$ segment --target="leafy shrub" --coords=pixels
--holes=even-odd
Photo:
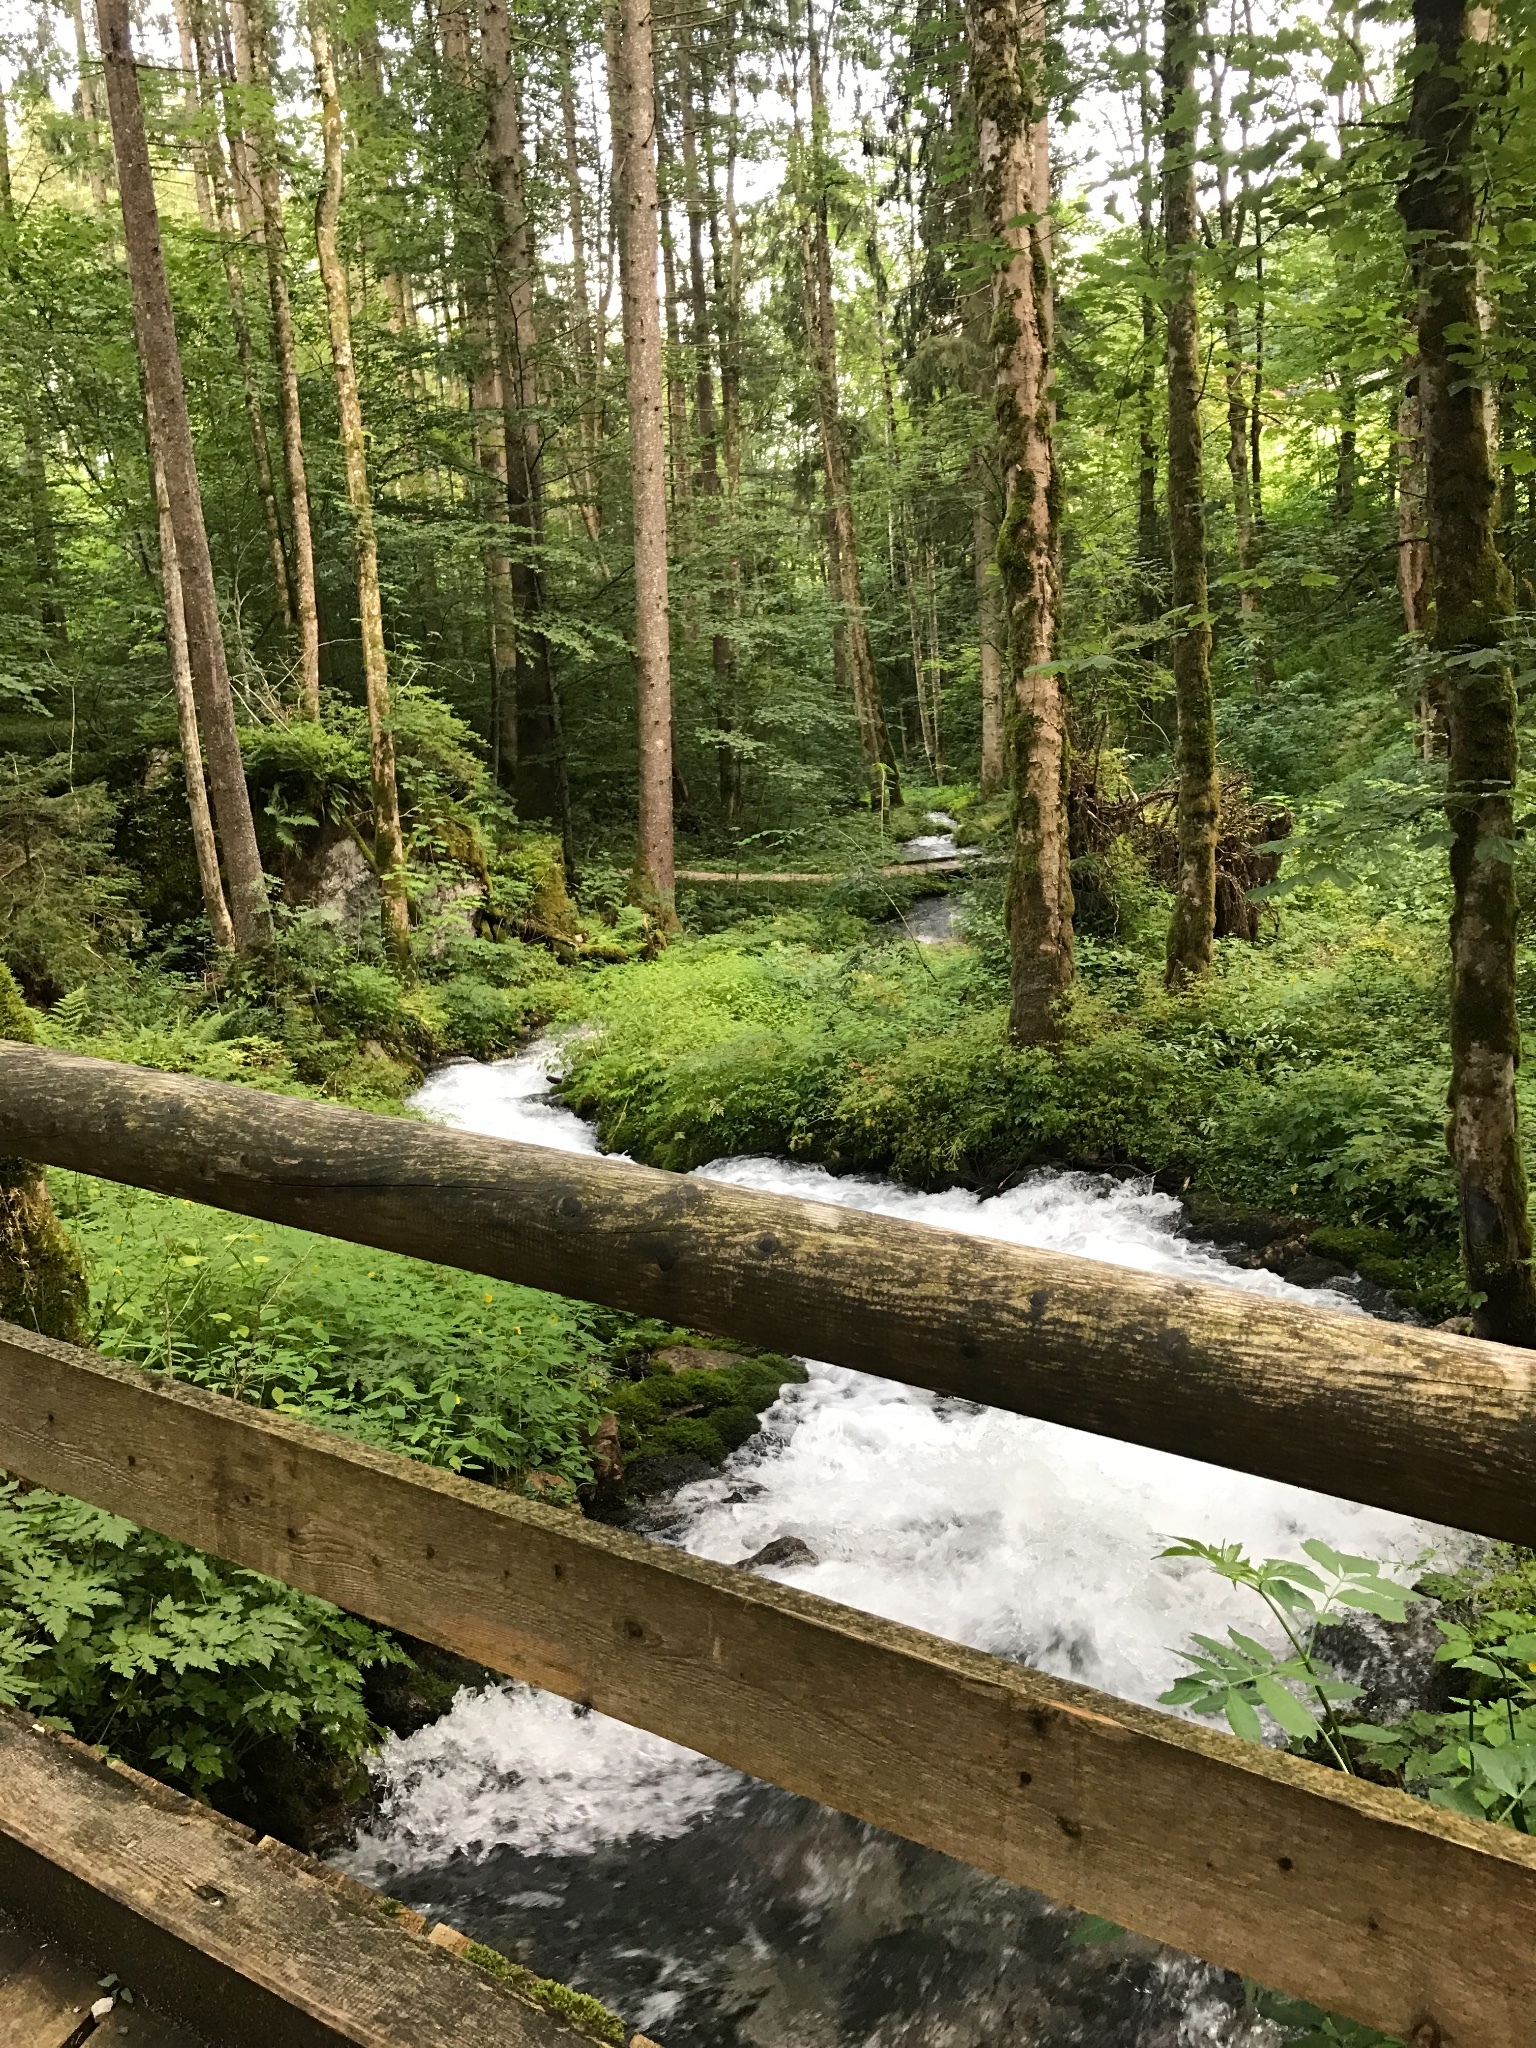
[[[360,1759],[375,1734],[362,1699],[363,1672],[375,1665],[407,1661],[385,1636],[318,1599],[203,1555],[82,1502],[0,1480],[0,1705],[24,1709],[196,1794],[238,1779],[250,1753],[265,1741],[302,1745],[338,1762]]]
[[[612,1317],[550,1295],[277,1226],[240,1222],[219,1212],[77,1176],[59,1180],[61,1203],[91,1260],[94,1341],[103,1351],[473,1476],[496,1477],[530,1467],[560,1472],[578,1483],[590,1476],[589,1440],[598,1420]]]

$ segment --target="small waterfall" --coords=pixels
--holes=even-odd
[[[596,1993],[672,2048],[1254,2048],[1276,2036],[1244,2015],[1236,1981],[1137,1937],[1074,1945],[1075,1917],[1042,1899],[521,1684],[462,1695],[442,1721],[383,1750],[380,1815],[347,1860],[359,1873],[543,1970]],[[1240,1541],[1259,1554],[1293,1553],[1306,1536],[1411,1568],[1448,1534],[1389,1513],[816,1364],[807,1385],[790,1388],[726,1469],[647,1512],[648,1532],[702,1555],[736,1563],[783,1536],[799,1540],[775,1575],[844,1602],[1150,1704],[1181,1668],[1175,1649],[1194,1630],[1261,1629],[1251,1602],[1206,1572],[1156,1554],[1173,1535]],[[1042,1172],[1002,1195],[932,1194],[765,1157],[702,1168],[711,1177],[1282,1298],[1301,1293],[1270,1273],[1241,1270],[1177,1234],[1178,1202],[1135,1184],[1077,1172]],[[594,1151],[592,1132],[550,1098],[551,1046],[488,1066],[453,1065],[429,1079],[417,1104],[446,1123],[572,1150]],[[1347,1294],[1317,1292],[1310,1299],[1348,1308]]]

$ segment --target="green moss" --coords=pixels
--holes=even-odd
[[[593,1997],[536,1974],[483,1944],[473,1943],[464,1952],[465,1958],[536,2006],[560,2018],[591,2038],[621,2048],[626,2038],[626,2028],[619,2016]]]
[[[644,1378],[611,1387],[607,1398],[619,1424],[620,1438],[626,1459],[666,1456],[696,1456],[717,1464],[756,1432],[762,1412],[772,1405],[784,1384],[804,1382],[808,1374],[801,1364],[777,1354],[744,1355],[739,1365],[673,1371],[665,1365],[654,1365]]]

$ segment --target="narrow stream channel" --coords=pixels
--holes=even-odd
[[[1137,1937],[1076,1945],[1076,1916],[997,1880],[523,1685],[463,1694],[441,1722],[384,1748],[380,1815],[346,1860],[361,1875],[542,1971],[592,1991],[669,2048],[1251,2048],[1279,2037],[1244,2015],[1236,1981]],[[698,1554],[734,1563],[787,1536],[805,1547],[774,1575],[837,1600],[1151,1704],[1182,1668],[1175,1649],[1193,1630],[1258,1629],[1250,1601],[1207,1573],[1156,1555],[1174,1535],[1241,1541],[1259,1555],[1293,1553],[1305,1537],[1412,1568],[1444,1533],[1374,1509],[916,1391],[833,1367],[815,1365],[808,1385],[790,1388],[727,1469],[648,1512],[648,1531]],[[1279,1297],[1302,1293],[1271,1274],[1240,1270],[1180,1235],[1176,1200],[1082,1172],[1044,1172],[995,1198],[928,1193],[770,1158],[739,1158],[701,1169],[716,1178]],[[548,1045],[496,1065],[454,1065],[429,1078],[416,1103],[448,1124],[570,1150],[596,1150],[592,1131],[550,1097]],[[1312,1291],[1311,1301],[1350,1307],[1347,1295]]]

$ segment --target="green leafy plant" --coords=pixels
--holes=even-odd
[[[250,1752],[266,1740],[304,1744],[339,1761],[358,1760],[372,1745],[375,1733],[363,1700],[363,1673],[372,1666],[410,1661],[385,1635],[330,1605],[254,1573],[224,1564],[80,1501],[0,1479],[0,1705],[24,1709],[197,1794],[239,1777]]]
[[[1188,1537],[1160,1552],[1163,1557],[1200,1559],[1222,1578],[1253,1591],[1281,1631],[1286,1647],[1283,1652],[1230,1627],[1225,1644],[1202,1634],[1191,1638],[1196,1648],[1179,1652],[1192,1669],[1161,1697],[1164,1704],[1187,1707],[1199,1715],[1224,1714],[1234,1733],[1251,1740],[1262,1740],[1261,1710],[1269,1714],[1289,1738],[1307,1744],[1318,1742],[1339,1769],[1352,1773],[1355,1765],[1336,1711],[1361,1689],[1336,1677],[1317,1649],[1319,1630],[1343,1618],[1341,1610],[1363,1611],[1399,1623],[1418,1594],[1386,1576],[1374,1560],[1339,1553],[1317,1538],[1302,1544],[1312,1564],[1273,1558],[1255,1564],[1237,1543],[1213,1545]]]

